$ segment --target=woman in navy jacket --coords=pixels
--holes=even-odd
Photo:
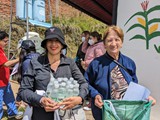
[[[92,101],[91,105],[93,116],[96,120],[102,120],[102,113],[101,109],[103,104],[102,100],[111,99],[122,99],[127,89],[130,82],[132,81],[138,84],[138,80],[136,74],[136,66],[133,60],[126,56],[121,53],[120,50],[122,48],[123,38],[123,33],[122,29],[116,26],[110,26],[107,31],[104,37],[104,43],[106,50],[106,54],[103,55],[93,60],[89,66],[85,74],[86,79],[89,83],[89,90]],[[122,66],[123,64],[124,68],[119,66],[115,61],[118,61]],[[155,101],[153,98],[153,103],[154,105]],[[151,96],[150,99],[152,99]]]
[[[22,41],[20,48],[21,48],[21,49],[19,57],[21,59],[19,60],[18,73],[18,80],[19,84],[21,82],[21,78],[27,69],[29,64],[30,64],[31,59],[39,56],[40,54],[36,52],[36,47],[33,41],[31,40],[26,40]]]

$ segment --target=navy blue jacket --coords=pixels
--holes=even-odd
[[[22,65],[22,76],[24,74],[28,67],[32,58],[38,57],[40,54],[38,53],[29,53],[28,55],[24,57]]]
[[[28,54],[24,57],[22,65],[22,73],[21,73],[23,77],[24,74],[27,70],[31,60],[34,58],[36,58],[41,54],[38,53],[32,52]],[[18,92],[16,99],[17,101],[21,101],[21,98]]]
[[[90,64],[85,74],[85,77],[89,84],[89,90],[92,101],[91,105],[92,109],[93,117],[94,115],[95,120],[102,120],[102,113],[101,109],[100,109],[94,105],[94,100],[96,95],[101,95],[103,100],[111,99],[111,82],[110,73],[113,68],[118,65],[114,62],[114,61],[108,58],[109,56],[107,53],[99,57],[94,59]],[[136,83],[138,82],[138,80],[136,74],[136,66],[133,60],[126,56],[120,53],[118,61],[120,63],[124,66],[131,72],[130,74],[127,72],[121,67],[119,67],[121,72],[123,75],[128,84],[132,81]]]

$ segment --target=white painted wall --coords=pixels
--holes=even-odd
[[[156,105],[152,107],[151,118],[151,120],[160,120],[160,69],[160,53],[157,53],[153,45],[155,44],[160,47],[160,36],[158,37],[153,38],[150,42],[150,46],[148,50],[146,50],[146,44],[144,40],[136,39],[129,41],[130,38],[137,34],[144,34],[144,30],[140,28],[135,28],[127,33],[126,32],[127,29],[134,24],[138,23],[136,18],[141,16],[136,16],[130,20],[130,21],[125,27],[124,25],[129,18],[135,13],[143,10],[141,6],[141,3],[145,0],[119,0],[118,7],[117,21],[117,25],[121,27],[124,31],[125,36],[124,38],[124,42],[122,50],[121,49],[122,53],[128,56],[134,60],[136,64],[137,68],[137,75],[139,79],[140,84],[145,86],[150,89],[151,93],[152,96],[156,98],[157,102],[157,104]],[[149,9],[157,5],[160,5],[160,1],[158,0],[149,0],[148,9]],[[160,10],[157,11],[152,13],[148,15],[148,19],[159,18],[160,18]],[[156,30],[160,31],[160,21],[158,24],[158,29]]]

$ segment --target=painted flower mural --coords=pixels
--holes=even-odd
[[[139,28],[143,29],[145,33],[144,35],[138,34],[137,34],[131,38],[129,39],[132,40],[138,39],[141,40],[145,40],[146,44],[146,49],[149,49],[149,42],[154,38],[160,36],[160,31],[158,30],[159,24],[157,23],[160,23],[160,18],[152,18],[148,19],[150,13],[151,14],[152,12],[160,10],[160,5],[157,5],[149,9],[148,8],[149,1],[145,0],[147,1],[145,1],[141,3],[141,8],[142,6],[143,11],[138,12],[131,16],[125,24],[124,26],[126,26],[130,20],[134,17],[137,17],[137,23],[133,24],[131,27],[130,26],[126,32],[128,32],[135,28],[139,27]],[[155,45],[154,44],[155,50],[158,52],[156,53],[160,53],[160,46],[158,47]]]

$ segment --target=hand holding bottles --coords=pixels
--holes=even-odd
[[[51,112],[57,109],[59,109],[59,107],[60,107],[58,103],[49,98],[45,97],[42,97],[40,101],[41,104],[44,108],[46,112]]]
[[[65,98],[61,103],[60,101],[59,106],[65,106],[61,109],[64,110],[70,109],[76,106],[77,105],[82,104],[82,98],[79,96],[75,96],[77,97],[73,97]]]

